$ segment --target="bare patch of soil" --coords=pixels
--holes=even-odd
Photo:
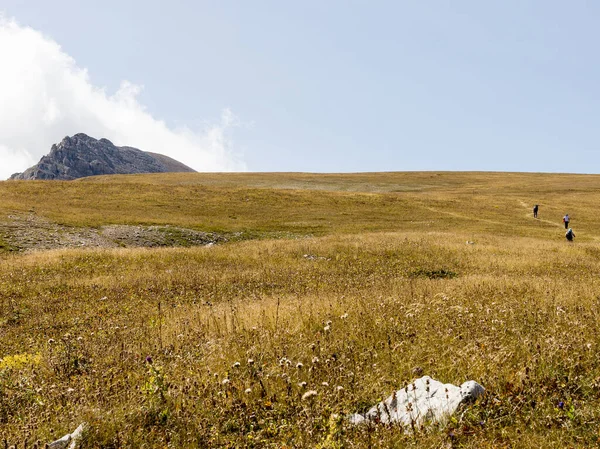
[[[132,247],[186,247],[213,244],[228,241],[224,236],[214,233],[209,233],[171,226],[109,225],[98,228],[73,227],[58,224],[31,213],[29,214],[11,214],[0,218],[0,251],[24,251],[82,247],[101,248]]]

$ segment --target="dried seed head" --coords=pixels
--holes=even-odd
[[[302,397],[302,400],[309,400],[317,396],[318,394],[316,390],[310,390],[306,392],[305,392]]]

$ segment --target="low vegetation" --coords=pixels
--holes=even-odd
[[[514,174],[393,173],[348,175],[257,174],[221,175],[190,174],[92,178],[73,182],[0,182],[0,221],[28,214],[62,225],[85,228],[112,225],[170,226],[239,237],[210,246],[143,248],[78,248],[26,252],[0,245],[0,435],[8,445],[51,441],[88,422],[84,447],[316,447],[320,448],[459,447],[591,447],[599,445],[600,403],[600,257],[598,213],[591,207],[600,197],[594,176]],[[486,387],[487,394],[473,406],[463,410],[446,427],[405,434],[398,427],[349,427],[343,417],[364,410],[423,373],[456,385],[472,378]],[[560,218],[568,211],[577,236],[575,244],[566,243]],[[533,220],[530,208],[540,203],[540,220]]]

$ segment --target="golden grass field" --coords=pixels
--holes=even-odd
[[[15,215],[43,218],[62,226],[95,228],[106,225],[166,225],[224,234],[230,241],[208,247],[172,248],[72,248],[43,251],[20,251],[0,232],[0,436],[7,446],[48,442],[73,430],[82,422],[90,423],[83,447],[376,448],[551,448],[600,446],[600,209],[600,175],[472,173],[280,174],[173,174],[100,177],[68,182],[0,182],[0,223]],[[443,427],[405,435],[398,427],[352,427],[334,417],[362,411],[413,380],[420,371],[444,382],[459,384],[473,378],[487,389],[486,395]],[[574,245],[565,240],[561,217],[568,211],[576,237]],[[532,219],[531,207],[540,203],[539,220]],[[301,400],[307,389],[318,392],[312,400]]]

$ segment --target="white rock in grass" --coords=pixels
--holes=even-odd
[[[59,439],[51,443],[47,444],[46,448],[53,449],[75,449],[80,441],[87,426],[84,422],[79,426],[78,426],[74,432],[66,435]]]
[[[355,424],[372,423],[397,424],[403,426],[405,431],[409,432],[428,424],[445,424],[450,416],[456,411],[461,404],[473,401],[486,390],[475,381],[467,381],[459,387],[452,384],[444,384],[425,375],[404,388],[399,390],[383,401],[374,406],[364,414],[354,414],[349,417],[350,423]]]

